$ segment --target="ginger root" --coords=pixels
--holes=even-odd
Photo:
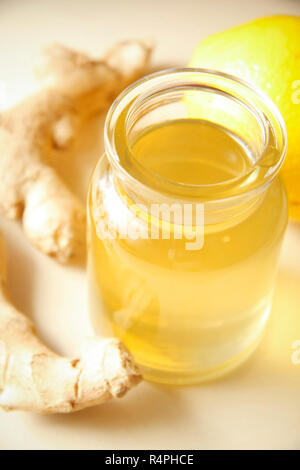
[[[143,41],[127,41],[118,44],[111,49],[102,60],[93,60],[86,55],[57,44],[47,49],[37,71],[46,85],[43,89],[14,107],[0,114],[0,211],[9,218],[22,218],[24,230],[30,241],[43,252],[54,257],[63,262],[82,251],[85,245],[85,211],[83,205],[67,188],[49,164],[49,157],[53,149],[63,149],[69,146],[83,121],[93,114],[102,111],[122,89],[145,72],[151,53],[151,47]]]
[[[6,275],[4,245],[1,238],[0,263],[0,407],[6,410],[19,410],[36,412],[45,414],[73,412],[87,407],[103,403],[113,397],[121,397],[142,379],[129,353],[118,339],[101,339],[95,338],[87,340],[83,345],[79,356],[72,360],[58,356],[44,345],[38,337],[31,321],[18,311],[10,302],[6,286]]]

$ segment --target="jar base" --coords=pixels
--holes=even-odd
[[[229,361],[223,363],[216,367],[207,370],[181,371],[159,370],[154,368],[148,367],[138,363],[140,369],[145,380],[152,382],[175,386],[190,385],[194,385],[215,380],[228,374],[244,364],[256,350],[261,341],[263,336],[263,331],[256,340],[245,350],[240,354]]]

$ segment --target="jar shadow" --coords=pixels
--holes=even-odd
[[[276,285],[271,313],[264,335],[258,348],[249,360],[243,365],[224,378],[217,382],[222,383],[230,383],[253,382],[281,388],[299,382],[299,366],[293,363],[294,346],[296,341],[300,341],[300,317],[299,313],[300,297],[300,251],[299,247],[300,227],[290,222],[284,241],[281,257],[281,261]]]

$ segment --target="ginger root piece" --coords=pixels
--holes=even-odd
[[[118,339],[89,339],[83,344],[79,356],[72,360],[58,356],[44,345],[37,336],[32,322],[17,310],[10,302],[6,287],[5,260],[3,243],[1,238],[0,263],[0,407],[6,410],[19,410],[36,412],[45,414],[56,413],[67,413],[103,403],[114,397],[121,397],[142,379],[129,353]]]
[[[46,254],[56,257],[59,261],[64,262],[84,249],[85,243],[85,211],[83,205],[67,188],[49,164],[49,157],[53,149],[63,149],[69,146],[83,121],[95,113],[102,111],[122,89],[145,72],[151,53],[151,47],[147,42],[133,40],[120,43],[113,47],[102,60],[93,60],[86,55],[60,45],[55,45],[47,49],[38,68],[39,75],[46,85],[43,89],[14,107],[0,114],[0,212],[11,218],[22,218],[24,231],[33,244]]]

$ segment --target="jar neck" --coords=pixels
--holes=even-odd
[[[205,212],[205,223],[210,224],[223,223],[227,220],[238,220],[247,216],[260,203],[267,188],[280,169],[286,152],[286,132],[284,123],[275,105],[265,96],[242,81],[228,75],[201,69],[174,69],[146,77],[124,91],[114,103],[108,114],[105,127],[105,141],[106,153],[110,162],[115,181],[121,192],[133,203],[149,207],[154,204],[202,204]],[[227,129],[241,139],[250,155],[248,169],[236,177],[213,184],[193,184],[179,183],[160,176],[139,163],[135,158],[133,144],[140,135],[152,126],[174,121],[180,119],[202,119]]]

